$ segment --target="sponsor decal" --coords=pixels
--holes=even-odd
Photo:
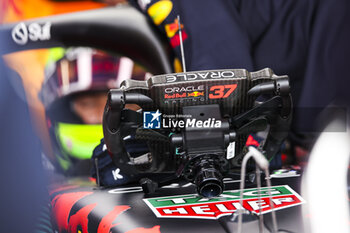
[[[166,35],[167,33],[168,38],[172,38],[179,30],[179,23],[177,18],[176,18],[173,23],[169,24],[166,24],[165,27]],[[181,29],[183,29],[183,24],[181,24]]]
[[[177,34],[171,38],[170,41],[171,46],[174,48],[178,47],[180,44],[180,38],[179,34]],[[186,40],[188,37],[188,36],[185,30],[182,30],[182,42]]]
[[[205,96],[204,91],[204,84],[199,86],[175,87],[170,87],[165,89],[164,94],[164,99],[179,99],[188,98],[199,97],[203,97]],[[208,98],[211,99],[224,99],[230,97],[232,93],[236,90],[237,86],[237,84],[228,84],[226,85],[217,85],[211,86],[210,85],[208,94],[209,92]]]
[[[178,87],[170,87],[166,88],[164,92],[165,92],[164,97],[166,99],[192,98],[195,97],[204,97],[204,85],[198,85],[200,86],[196,86]]]
[[[179,28],[179,21],[176,17],[173,22],[174,23],[167,24],[164,26],[167,36],[170,40],[170,43],[173,48],[174,48],[178,47],[181,43],[182,42],[184,41],[189,37],[184,29],[183,23],[182,25],[181,23]],[[181,30],[182,37],[180,41],[180,36],[178,32]]]
[[[116,170],[112,170],[112,173],[114,180],[123,179],[123,177],[120,173],[120,169],[118,168],[114,169]]]
[[[22,22],[13,27],[11,35],[14,42],[20,45],[26,45],[29,40],[34,42],[37,41],[42,41],[49,40],[51,37],[51,23],[49,22],[44,23],[46,24],[32,23],[27,26]]]
[[[202,92],[194,91],[196,92],[188,93],[188,97],[195,97],[204,96],[204,92]]]
[[[186,93],[182,93],[182,94],[177,93],[175,94],[171,94],[173,95],[167,94],[165,94],[164,97],[166,99],[173,99],[186,98],[187,96],[187,94]]]
[[[208,79],[215,79],[230,78],[234,78],[235,76],[234,72],[230,70],[226,70],[222,71],[210,71],[206,72],[186,73],[174,74],[165,76],[167,84],[168,83],[170,83],[182,81],[200,81]]]
[[[165,93],[169,94],[174,93],[189,92],[193,92],[204,91],[204,85],[200,85],[198,86],[194,86],[178,87],[171,87],[165,88]]]
[[[25,45],[27,43],[28,39],[28,32],[25,24],[23,23],[19,23],[13,28],[12,33],[12,38],[14,41],[16,43],[20,45]]]
[[[240,204],[240,190],[225,191],[218,197],[210,199],[201,197],[195,194],[173,196],[169,197],[163,197],[143,199],[158,218],[190,218],[217,219],[226,215],[230,215],[238,209],[246,209],[258,215],[267,213],[272,211],[270,200],[268,193],[268,188],[266,187],[260,189],[261,195],[260,201],[257,188],[243,190],[243,205]],[[301,197],[287,185],[275,186],[270,188],[271,196],[274,207],[274,210],[278,210],[295,206],[305,203],[304,199]]]
[[[157,2],[148,8],[148,14],[152,19],[156,25],[160,25],[168,16],[172,10],[173,6],[172,2],[168,0],[162,0],[158,2]]]
[[[228,98],[233,92],[237,87],[237,84],[232,84],[228,85],[219,85],[211,86],[209,92],[209,99],[221,99]]]

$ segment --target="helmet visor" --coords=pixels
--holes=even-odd
[[[65,152],[69,154],[73,157],[79,159],[90,159],[92,155],[94,149],[100,142],[103,137],[103,132],[101,124],[93,125],[73,124],[58,122],[56,130],[56,136],[62,148]]]

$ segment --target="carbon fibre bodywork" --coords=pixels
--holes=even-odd
[[[104,232],[127,233],[149,233],[196,232],[218,232],[234,233],[236,228],[236,222],[231,220],[231,216],[227,215],[213,219],[209,219],[205,217],[197,217],[185,218],[177,217],[159,218],[146,203],[143,199],[159,197],[164,198],[187,194],[196,195],[195,186],[187,183],[173,184],[165,187],[152,194],[147,195],[142,192],[141,186],[136,185],[113,188],[98,188],[92,184],[85,183],[80,181],[75,181],[66,186],[57,187],[51,191],[52,216],[55,230],[59,232],[79,232],[100,233]],[[282,209],[276,211],[279,229],[300,233],[304,232],[302,221],[301,206],[293,206],[293,207]],[[300,180],[297,178],[272,179],[273,185],[287,184],[293,189],[299,191]],[[258,225],[256,216],[253,220],[245,220],[243,226],[244,232],[258,232],[257,227]],[[270,213],[264,214],[265,224],[265,230],[271,228],[271,222]],[[238,184],[226,179],[225,184],[230,191],[238,188]],[[207,204],[203,211],[209,212]]]

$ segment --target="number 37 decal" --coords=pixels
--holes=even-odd
[[[237,84],[231,84],[227,85],[220,85],[212,86],[209,91],[209,99],[217,99],[228,98],[233,92],[237,87]]]

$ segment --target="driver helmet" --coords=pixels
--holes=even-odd
[[[134,65],[133,61],[125,57],[118,57],[112,56],[104,52],[89,48],[82,48],[81,47],[68,49],[56,48],[50,50],[50,57],[45,70],[45,80],[43,84],[39,95],[44,105],[46,114],[46,123],[49,131],[51,143],[54,151],[56,169],[69,176],[75,176],[88,175],[91,167],[90,160],[93,150],[100,142],[103,137],[102,122],[103,113],[107,98],[107,93],[109,89],[118,87],[123,80],[131,78],[139,80],[144,80],[148,74],[143,71],[140,67]]]

